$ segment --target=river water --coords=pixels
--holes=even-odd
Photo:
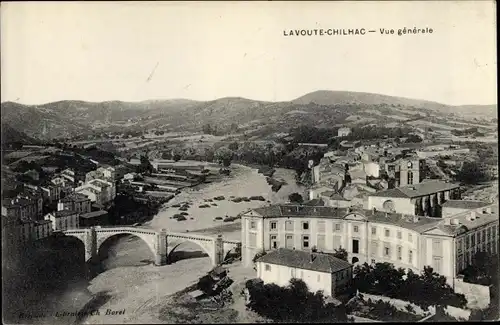
[[[30,324],[73,324],[140,323],[156,323],[161,322],[159,315],[163,302],[172,294],[193,284],[212,267],[209,257],[197,245],[190,243],[182,244],[177,250],[174,263],[159,267],[152,265],[153,255],[146,243],[136,237],[122,236],[106,242],[107,256],[102,256],[101,270],[99,274],[90,280],[86,280],[83,264],[83,244],[77,240],[68,239],[50,242],[34,250],[27,259],[26,266],[12,274],[7,275],[7,284],[4,296],[4,318],[7,323]],[[220,225],[220,221],[213,220],[213,216],[229,211],[236,214],[238,211],[268,203],[259,201],[247,202],[239,205],[227,200],[219,203],[220,207],[215,207],[208,209],[199,209],[197,205],[207,198],[219,195],[251,196],[262,195],[271,202],[282,202],[290,193],[304,190],[294,184],[293,172],[288,170],[279,170],[278,175],[289,183],[278,193],[272,193],[263,176],[257,173],[256,170],[241,166],[238,170],[238,176],[215,184],[210,184],[194,192],[184,193],[166,206],[149,224],[154,228],[166,228],[172,231],[195,230]],[[189,223],[182,225],[169,217],[173,212],[171,205],[178,201],[192,201],[194,209],[188,211],[193,217]],[[238,239],[240,229],[233,230],[224,234],[225,238]]]

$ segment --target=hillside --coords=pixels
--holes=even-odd
[[[9,125],[9,124],[2,122],[1,125],[1,142],[2,146],[5,144],[9,143],[32,144],[36,144],[38,141],[28,136],[22,132],[16,130]]]
[[[78,134],[85,134],[93,131],[107,131],[136,130],[161,129],[169,131],[200,131],[203,125],[208,123],[222,127],[235,123],[245,130],[266,127],[273,129],[285,129],[292,125],[309,125],[329,127],[344,123],[353,124],[380,123],[398,123],[419,114],[426,115],[435,123],[452,119],[464,121],[478,119],[490,120],[496,117],[496,105],[486,105],[450,106],[434,102],[368,93],[340,91],[315,91],[289,102],[266,102],[237,97],[226,97],[211,101],[195,101],[184,99],[160,100],[150,100],[139,102],[110,101],[98,103],[70,100],[30,106],[11,102],[1,103],[2,119],[16,130],[24,132],[29,136],[44,139],[66,137]]]

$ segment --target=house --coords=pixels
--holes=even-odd
[[[94,211],[80,214],[79,220],[80,224],[79,222],[80,227],[85,227],[83,228],[90,227],[100,225],[104,225],[109,224],[108,213],[109,212],[102,210],[98,210],[100,211]]]
[[[379,211],[394,212],[420,216],[441,217],[440,209],[443,203],[449,200],[455,200],[461,197],[459,185],[438,180],[430,180],[414,185],[404,186],[375,193],[368,196],[368,209],[375,209]]]
[[[133,173],[128,173],[123,176],[122,182],[131,181],[133,181],[137,175],[137,173],[131,172]]]
[[[331,255],[327,254],[308,252],[283,248],[272,251],[256,260],[257,276],[266,284],[272,283],[281,286],[287,286],[292,278],[300,279],[304,281],[311,292],[323,291],[326,296],[334,296],[345,292],[352,286],[352,265],[346,261],[337,258]]]
[[[48,201],[49,202],[53,202],[59,200],[61,196],[62,191],[62,187],[61,186],[50,183],[50,184],[40,186],[40,189],[42,193],[44,200]]]
[[[344,137],[350,135],[352,131],[350,128],[346,127],[341,127],[340,129],[339,127],[338,133],[338,137]]]
[[[75,229],[79,228],[79,215],[76,211],[62,210],[61,211],[57,211],[49,213],[45,216],[45,220],[50,220],[52,224],[53,231],[64,231],[70,229]]]
[[[320,198],[325,202],[325,206],[341,208],[346,208],[351,206],[352,202],[341,195],[332,191],[325,191],[320,194]]]
[[[81,214],[89,213],[91,210],[91,201],[86,195],[79,193],[72,193],[62,199],[58,202],[57,209],[59,211],[65,210],[74,211]]]
[[[64,178],[70,182],[74,184],[75,182],[75,172],[71,169],[64,169],[60,174],[60,176]]]

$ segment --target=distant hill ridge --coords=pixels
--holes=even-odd
[[[429,101],[362,92],[318,90],[290,101],[276,102],[261,101],[238,97],[226,97],[208,101],[198,101],[186,99],[159,99],[136,102],[110,101],[96,103],[77,100],[65,100],[39,105],[27,105],[11,102],[1,103],[2,121],[16,130],[24,133],[28,136],[44,139],[69,136],[95,129],[102,129],[112,127],[123,127],[124,122],[130,127],[142,129],[161,127],[180,127],[187,130],[200,130],[203,123],[223,124],[232,123],[244,124],[255,123],[278,126],[294,123],[329,124],[340,121],[337,117],[341,115],[345,118],[353,114],[358,114],[359,108],[380,108],[381,105],[392,111],[401,108],[422,110],[437,116],[443,116],[451,113],[467,115],[474,117],[497,118],[496,105],[471,105],[453,106]],[[308,112],[297,119],[296,114],[286,114],[295,111]]]

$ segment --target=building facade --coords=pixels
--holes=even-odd
[[[322,207],[287,205],[271,206],[254,209],[244,214],[242,218],[242,260],[244,265],[251,266],[253,257],[259,252],[284,248],[310,251],[313,247],[322,252],[331,252],[342,247],[348,252],[349,261],[353,263],[364,263],[389,262],[395,266],[420,272],[427,266],[431,266],[437,272],[443,275],[452,283],[458,273],[472,262],[473,252],[481,250],[498,253],[498,204],[456,215],[449,218],[441,219],[368,210],[359,210]]]
[[[53,231],[64,231],[70,229],[75,229],[79,228],[79,214],[74,211],[63,210],[61,211],[57,211],[49,213],[45,216],[45,220],[50,220]]]
[[[273,283],[280,286],[288,286],[292,278],[304,280],[311,292],[322,291],[327,296],[334,296],[346,292],[349,288],[352,282],[353,273],[351,264],[343,260],[334,257],[330,255],[281,248],[270,252],[256,261],[257,276],[266,284]]]
[[[441,217],[442,213],[442,207],[445,202],[449,200],[458,200],[461,198],[460,185],[437,180],[433,180],[418,184],[390,189],[371,194],[367,198],[366,209],[375,209],[379,211],[400,213],[420,216]]]
[[[352,131],[351,129],[346,127],[341,127],[343,128],[339,128],[338,133],[338,137],[344,137],[350,135]]]
[[[389,178],[394,179],[394,187],[398,187],[402,186],[418,184],[424,180],[425,176],[425,160],[417,158],[407,158],[403,159],[399,159],[395,161],[389,162],[384,162],[384,169]]]
[[[65,210],[74,211],[80,214],[83,214],[91,212],[91,200],[86,196],[80,193],[71,193],[71,194],[62,199],[58,203],[57,210],[60,211]]]

